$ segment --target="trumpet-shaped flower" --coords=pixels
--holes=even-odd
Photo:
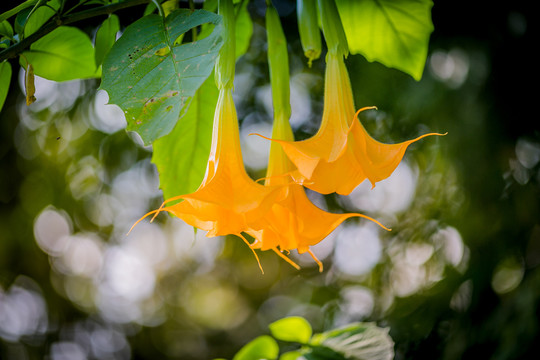
[[[247,242],[241,233],[249,228],[249,224],[254,222],[265,216],[275,202],[281,199],[285,194],[286,188],[274,186],[265,186],[252,180],[246,172],[243,163],[240,144],[237,116],[230,88],[225,88],[220,91],[214,119],[213,135],[210,154],[204,179],[198,189],[193,193],[177,196],[165,201],[159,209],[149,212],[134,225],[151,214],[155,216],[162,211],[167,211],[195,227],[207,231],[207,237],[218,236],[232,234],[237,235]],[[184,200],[171,205],[166,204],[179,200]]]
[[[299,267],[281,252],[297,249],[299,253],[308,252],[319,266],[320,272],[324,267],[309,248],[318,243],[326,237],[345,220],[352,217],[363,217],[375,222],[385,229],[389,230],[377,221],[365,215],[357,213],[334,214],[320,209],[311,202],[307,196],[303,187],[293,182],[290,178],[290,174],[294,170],[294,166],[280,146],[273,142],[271,146],[267,174],[265,182],[266,186],[286,186],[288,190],[286,197],[282,200],[275,203],[267,215],[251,225],[252,229],[248,233],[257,240],[252,244],[252,248],[267,250],[271,249],[294,266]],[[278,117],[274,121],[273,137],[281,139],[293,139],[293,134],[287,119]]]
[[[327,194],[334,192],[343,195],[349,195],[353,189],[367,178],[374,188],[375,183],[389,177],[402,159],[407,148],[410,144],[426,136],[444,134],[432,133],[426,134],[412,140],[396,144],[385,144],[372,139],[357,118],[359,112],[373,107],[364,108],[355,113],[352,91],[349,76],[341,55],[330,51],[327,56],[327,64],[325,78],[324,107],[321,125],[316,134],[310,138],[300,141],[290,141],[278,139],[270,139],[280,144],[287,155],[298,169],[292,173],[296,181],[317,192]]]

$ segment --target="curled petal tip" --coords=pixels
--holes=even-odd
[[[357,117],[359,113],[367,110],[377,110],[379,109],[375,106],[369,106],[361,108],[355,113],[355,118]]]
[[[274,140],[270,138],[260,134],[256,133],[251,133],[247,135],[250,136],[255,135],[263,138],[269,140]]]

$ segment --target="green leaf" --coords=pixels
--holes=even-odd
[[[10,63],[7,61],[3,61],[5,62],[0,63],[0,112],[2,108],[8,93],[11,79],[12,71]]]
[[[214,113],[218,97],[218,91],[213,76],[210,76],[198,90],[192,100],[187,112],[178,122],[173,130],[168,134],[160,138],[153,143],[153,150],[152,161],[157,167],[159,173],[160,185],[165,199],[179,195],[194,192],[200,185],[205,174],[210,148]]]
[[[21,65],[26,69],[27,61],[33,65],[35,75],[54,81],[64,81],[96,77],[100,75],[96,69],[94,57],[94,50],[90,38],[82,31],[75,27],[61,26],[32,44],[29,51],[25,51],[20,58]]]
[[[24,37],[28,37],[36,31],[52,17],[54,16],[60,7],[60,3],[59,0],[51,0],[46,3],[46,6],[40,6],[33,11],[28,18],[24,26]]]
[[[280,340],[294,342],[298,342],[303,344],[307,343],[310,339],[312,334],[312,330],[311,326],[307,320],[301,317],[295,316],[283,318],[274,322],[269,325],[269,328],[272,334],[275,338]]]
[[[0,34],[1,36],[5,36],[9,38],[12,38],[14,33],[13,34],[13,29],[10,23],[6,20],[0,22]]]
[[[110,103],[117,104],[124,111],[128,125],[126,130],[137,131],[146,145],[169,133],[181,116],[182,109],[211,73],[222,42],[221,34],[222,29],[220,16],[203,10],[192,11],[181,9],[170,14],[164,21],[161,16],[153,14],[143,17],[126,28],[125,32],[108,53],[103,63],[103,74],[101,88],[108,92]],[[193,27],[212,22],[215,30],[207,37],[198,41],[185,44],[175,44],[174,40]]]
[[[366,359],[375,360],[390,360],[394,358],[394,343],[388,334],[389,328],[381,328],[372,323],[354,323],[344,327],[332,330],[319,334],[314,335],[311,340],[309,345],[314,346],[313,353],[326,349],[336,352],[351,360],[357,359],[360,360]]]
[[[37,0],[28,0],[24,2],[11,9],[0,14],[0,22],[1,22],[15,15],[20,13],[25,9],[33,6],[39,1]],[[29,12],[31,9],[27,11]]]
[[[96,66],[100,66],[107,53],[112,47],[116,40],[116,36],[120,28],[118,16],[113,14],[103,22],[96,33],[95,44],[95,62]]]
[[[259,360],[263,359],[268,360],[277,358],[279,353],[279,348],[275,340],[271,337],[267,335],[263,335],[256,338],[250,342],[240,349],[238,353],[234,356],[233,360]]]
[[[279,360],[296,360],[302,356],[302,352],[298,351],[290,351],[282,354],[279,358]]]
[[[25,8],[18,12],[15,18],[14,25],[15,32],[18,34],[23,34],[25,25],[32,10],[31,8]]]
[[[366,0],[360,1],[336,0],[337,5],[347,38],[349,49],[352,54],[362,54],[368,61],[378,61],[386,66],[398,69],[410,75],[417,81],[421,79],[426,62],[429,38],[433,28],[431,17],[432,0]]]

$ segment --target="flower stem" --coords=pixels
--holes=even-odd
[[[233,88],[233,84],[235,71],[235,63],[236,59],[235,52],[235,17],[234,6],[232,0],[218,0],[218,14],[223,17],[223,33],[224,43],[220,51],[219,56],[216,62],[216,83],[219,89],[224,88]]]
[[[287,45],[286,39],[281,25],[279,15],[270,2],[266,11],[266,24],[268,47],[268,57],[274,112],[274,118],[285,118],[287,122],[291,114],[290,97],[289,72]]]
[[[347,57],[349,51],[346,37],[338,10],[336,5],[335,0],[318,0],[320,21],[322,26],[323,32],[327,46],[329,52],[333,52]]]

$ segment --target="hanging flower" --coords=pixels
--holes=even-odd
[[[294,170],[294,166],[277,143],[271,143],[267,175],[265,182],[266,186],[285,186],[288,190],[286,197],[273,205],[269,213],[258,221],[251,224],[252,230],[246,231],[257,240],[250,246],[255,249],[267,250],[271,249],[296,268],[299,267],[281,252],[296,249],[301,253],[308,252],[319,266],[319,271],[323,271],[323,265],[309,248],[320,242],[345,220],[352,217],[362,217],[373,221],[385,229],[390,230],[375,220],[365,215],[357,213],[334,214],[320,209],[309,200],[302,186],[294,183],[290,177],[290,173]],[[293,134],[287,118],[277,116],[274,121],[273,137],[281,139],[293,139]]]
[[[232,234],[240,236],[247,244],[247,240],[240,234],[250,228],[249,224],[256,222],[266,215],[274,203],[284,197],[286,190],[283,186],[265,186],[252,180],[246,172],[244,167],[242,158],[237,117],[235,108],[230,88],[220,90],[214,120],[213,135],[210,154],[204,179],[198,189],[191,194],[181,195],[166,200],[161,207],[148,213],[136,222],[133,226],[149,215],[156,215],[162,211],[167,211],[194,227],[207,231],[207,237],[211,237]],[[167,205],[179,200],[183,201]]]
[[[351,86],[347,70],[343,61],[343,56],[335,52],[328,52],[327,57],[327,65],[325,77],[324,109],[320,128],[314,136],[302,141],[291,141],[276,139],[269,139],[280,144],[287,155],[297,168],[292,174],[295,180],[300,184],[320,193],[325,194],[336,192],[342,195],[349,195],[353,189],[367,178],[374,188],[375,183],[389,177],[402,159],[407,148],[410,144],[424,137],[432,135],[444,135],[437,133],[429,133],[412,140],[396,144],[387,144],[381,143],[371,138],[358,120],[358,113],[375,107],[362,108],[355,113]]]
[[[178,196],[165,200],[161,207],[146,214],[134,224],[132,228],[143,219],[153,214],[152,220],[162,211],[167,211],[194,227],[207,231],[206,237],[230,235],[238,235],[246,244],[251,245],[241,233],[250,229],[250,224],[257,222],[268,213],[274,203],[282,199],[286,194],[286,188],[282,186],[265,186],[252,180],[245,170],[241,151],[238,120],[232,94],[235,66],[235,14],[232,0],[218,1],[218,13],[223,16],[224,28],[224,43],[216,64],[215,78],[219,91],[219,95],[214,116],[211,147],[205,175],[201,184],[195,192]],[[262,270],[260,263],[255,251],[253,252]]]

